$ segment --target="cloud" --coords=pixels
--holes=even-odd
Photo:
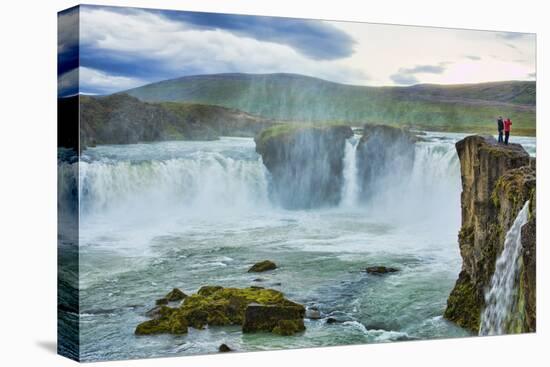
[[[79,85],[80,91],[84,91],[89,94],[105,94],[117,90],[124,90],[133,88],[147,83],[139,78],[135,78],[112,75],[93,69],[85,67],[80,67],[79,72],[79,79],[80,83]]]
[[[416,74],[442,74],[446,69],[447,62],[442,62],[437,65],[418,65],[411,68],[400,68],[397,73],[390,76],[390,79],[397,84],[404,85],[410,85],[419,83],[418,79],[416,78]]]
[[[58,76],[58,96],[71,95],[77,93],[78,83],[74,76],[74,72],[79,66],[79,43],[78,35],[79,13],[78,8],[71,8],[58,14]]]
[[[188,75],[218,73],[242,72],[251,73],[272,73],[281,72],[305,74],[341,82],[350,82],[360,80],[365,80],[369,77],[361,70],[348,67],[335,60],[315,60],[285,43],[263,41],[256,38],[243,36],[220,28],[200,26],[185,23],[155,12],[137,9],[122,11],[111,8],[82,6],[81,11],[81,34],[80,65],[85,68],[101,72],[103,76],[95,75],[94,82],[81,86],[81,91],[90,91],[86,88],[93,87],[95,91],[113,92],[125,89],[126,85],[139,82],[146,83]]]
[[[533,35],[528,33],[512,32],[499,32],[495,35],[499,38],[507,40],[516,40],[529,37]]]
[[[535,79],[536,77],[536,72],[531,72],[533,73],[528,73],[527,76],[528,78]]]
[[[267,41],[289,46],[303,55],[318,60],[333,60],[353,55],[353,47],[356,42],[350,35],[328,23],[316,20],[295,19],[263,16],[252,16],[228,14],[170,11],[156,11],[156,13],[172,20],[194,25],[203,29],[218,29],[228,31],[236,35],[253,38],[260,41]]]
[[[58,75],[58,97],[66,97],[78,94],[79,92],[79,78],[78,73],[79,69],[77,68]]]
[[[411,75],[410,75],[398,73],[391,75],[390,78],[394,83],[401,85],[409,85],[418,84],[419,80],[415,77]]]
[[[469,59],[473,61],[477,61],[481,60],[481,57],[473,55],[468,55],[464,56],[468,59]]]

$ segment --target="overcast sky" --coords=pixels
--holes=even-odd
[[[411,85],[421,83],[434,83],[447,84],[510,80],[535,80],[535,36],[531,34],[464,30],[328,21],[267,17],[93,6],[80,6],[80,38],[77,32],[78,19],[76,10],[59,14],[60,27],[58,49],[60,57],[59,76],[60,94],[65,95],[77,93],[77,74],[74,69],[79,66],[80,92],[90,94],[107,94],[162,80],[189,75],[236,72],[251,73],[298,73],[344,83],[362,85]]]

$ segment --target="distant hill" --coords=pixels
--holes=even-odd
[[[272,125],[271,121],[240,111],[223,107],[188,103],[147,103],[126,94],[97,97],[87,96],[80,96],[80,139],[81,149],[98,144],[122,144],[153,141],[172,140],[209,140],[216,139],[221,135],[253,137],[261,130]]]
[[[444,130],[463,131],[494,128],[497,115],[510,116],[514,122],[514,127],[529,130],[534,134],[535,122],[536,84],[530,81],[517,81],[456,85],[433,85],[425,84],[406,87],[373,87],[346,85],[306,76],[293,74],[215,74],[209,75],[190,76],[154,83],[124,92],[145,101],[152,102],[189,102],[215,105],[238,109],[256,115],[272,119],[290,121],[332,121],[356,124],[369,123],[380,123],[396,125],[406,125]]]

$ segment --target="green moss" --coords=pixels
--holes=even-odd
[[[294,320],[280,320],[277,325],[272,331],[274,333],[279,335],[288,336],[306,330],[302,319],[296,319]]]
[[[158,318],[140,324],[136,329],[136,335],[146,335],[164,333],[171,333],[176,334],[181,333],[189,326],[197,329],[201,329],[207,326],[244,325],[246,308],[252,304],[278,307],[284,311],[278,318],[271,319],[271,323],[276,322],[280,319],[298,315],[303,319],[304,307],[287,299],[281,292],[271,289],[265,289],[256,287],[244,288],[224,288],[220,286],[203,286],[197,293],[186,297],[179,308],[172,308],[163,306]],[[275,327],[271,326],[270,331]]]
[[[164,306],[161,310],[161,314],[158,318],[141,323],[136,327],[135,334],[138,335],[150,335],[167,333],[176,334],[184,334],[188,332],[187,320],[179,315],[176,309],[169,308]]]
[[[263,130],[260,133],[256,138],[256,143],[259,145],[264,145],[270,140],[275,138],[280,139],[287,139],[292,136],[296,133],[301,131],[312,130],[322,131],[323,130],[335,127],[349,127],[349,125],[338,122],[327,122],[323,123],[289,123],[277,124],[273,126]]]
[[[178,288],[174,288],[173,290],[168,293],[164,298],[170,302],[180,301],[187,297],[187,295],[179,289]]]
[[[460,274],[455,286],[450,295],[447,302],[447,307],[444,314],[445,318],[456,323],[456,324],[473,332],[478,334],[480,321],[480,314],[482,306],[482,302],[477,291],[471,282],[469,275],[463,270]]]

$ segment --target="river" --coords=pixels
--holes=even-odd
[[[428,132],[416,146],[414,166],[408,178],[395,172],[369,203],[358,204],[354,150],[358,137],[349,138],[346,148],[341,204],[336,207],[311,210],[285,210],[269,200],[269,176],[251,138],[226,138],[215,141],[201,142],[177,141],[142,144],[101,146],[85,150],[81,158],[79,174],[80,198],[79,266],[81,359],[85,361],[215,353],[222,342],[239,351],[246,351],[469,336],[468,332],[442,318],[447,299],[462,265],[456,237],[460,226],[460,168],[454,145],[464,134]],[[317,320],[305,319],[305,333],[285,337],[269,334],[242,334],[239,327],[221,327],[193,330],[183,336],[166,335],[137,337],[133,333],[137,324],[146,320],[144,313],[154,306],[154,302],[176,286],[190,295],[204,285],[242,287],[257,285],[281,290],[287,298],[320,310],[324,318]],[[269,258],[280,266],[275,271],[257,274],[246,273],[251,264]],[[399,272],[383,276],[371,275],[361,271],[372,264],[400,268]],[[534,156],[535,138],[515,138]],[[328,324],[326,317],[333,317],[340,322]]]

